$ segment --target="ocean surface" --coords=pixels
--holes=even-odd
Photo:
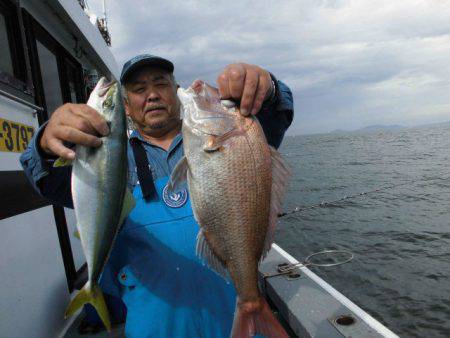
[[[331,205],[284,216],[281,220],[275,241],[300,261],[309,254],[326,249],[346,249],[355,254],[354,260],[341,266],[311,269],[362,308],[402,337],[450,337],[450,124],[437,126],[362,134],[355,133],[331,134],[286,137],[280,150],[292,168],[293,174],[284,206],[286,212],[298,206],[307,206],[389,186],[393,187]]]

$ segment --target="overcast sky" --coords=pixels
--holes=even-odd
[[[146,1],[140,0],[130,1],[106,0],[109,25],[112,41],[112,51],[120,66],[129,58],[141,53],[149,53],[166,57],[174,62],[176,76],[181,86],[187,86],[198,77],[213,83],[224,65],[237,61],[256,64],[270,71],[292,89],[295,105],[295,118],[289,134],[326,132],[336,129],[354,129],[374,124],[399,124],[408,126],[450,120],[450,0],[330,1],[325,0],[281,1],[194,1],[186,0]],[[91,9],[100,14],[102,0],[88,0]]]

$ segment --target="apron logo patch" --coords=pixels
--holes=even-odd
[[[166,185],[163,190],[163,194],[162,195],[164,203],[168,206],[172,208],[177,208],[181,207],[186,203],[188,194],[186,188],[185,188],[179,192],[175,193],[169,194],[167,190],[168,189],[167,185]]]

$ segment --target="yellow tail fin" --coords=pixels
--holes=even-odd
[[[89,303],[93,305],[102,321],[108,331],[111,331],[111,324],[108,310],[100,287],[96,284],[91,285],[89,280],[85,285],[72,300],[66,310],[65,314],[65,318],[66,318],[72,315],[84,305],[84,304]]]

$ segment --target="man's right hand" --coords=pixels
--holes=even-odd
[[[85,104],[74,104],[68,103],[58,108],[52,115],[47,125],[44,130],[43,134],[39,143],[40,148],[49,155],[58,156],[68,160],[73,160],[75,157],[75,152],[63,144],[66,142],[83,145],[89,147],[99,147],[102,143],[101,136],[106,136],[109,132],[109,128],[105,120],[96,110]]]

